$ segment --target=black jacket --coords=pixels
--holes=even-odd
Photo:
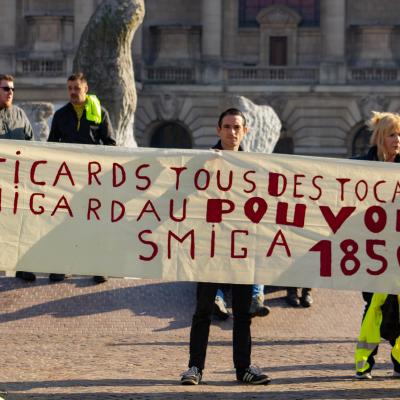
[[[90,144],[117,145],[108,113],[102,106],[101,110],[102,120],[100,124],[87,120],[85,109],[83,112],[82,118],[81,118],[79,130],[77,130],[78,119],[75,111],[71,103],[68,103],[57,111],[54,115],[48,140],[50,142]]]
[[[377,154],[377,147],[375,146],[371,146],[373,147],[370,147],[367,153],[361,156],[357,156],[351,158],[353,159],[364,160],[375,161],[379,161]],[[400,161],[400,157],[399,153],[396,157],[394,162],[399,163]]]
[[[217,144],[211,148],[216,149],[223,150],[222,144],[220,139]],[[239,146],[238,152],[239,151],[243,151],[245,150],[241,147],[243,146]]]

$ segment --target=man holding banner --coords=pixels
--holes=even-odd
[[[108,113],[101,105],[99,99],[94,95],[89,95],[87,80],[83,73],[77,73],[70,76],[67,81],[67,89],[70,102],[56,112],[53,119],[49,136],[48,141],[53,142],[91,144],[98,145],[98,144],[115,146],[116,143],[114,134]],[[65,278],[65,274],[53,273],[49,275],[49,279],[54,282],[61,281]],[[95,283],[103,283],[108,279],[104,276],[94,276],[93,278]]]
[[[14,76],[3,74],[0,77],[0,139],[25,140],[31,140],[33,136],[33,129],[24,111],[20,108],[14,105],[13,106],[14,86]],[[35,274],[31,272],[17,271],[16,273],[16,277],[24,280],[30,282],[34,281],[36,278]]]
[[[251,321],[252,285],[244,284],[232,284],[233,336],[233,360],[236,371],[236,377],[238,381],[249,384],[267,384],[272,380],[255,367],[250,365],[251,351],[251,334],[250,329]],[[199,282],[197,286],[196,309],[192,321],[190,336],[190,350],[189,369],[181,374],[181,383],[185,385],[196,385],[201,382],[204,368],[212,313],[214,306],[214,300],[220,283]],[[218,121],[217,131],[220,140],[214,148],[225,151],[243,151],[240,145],[248,130],[245,117],[239,109],[230,108],[221,114]]]

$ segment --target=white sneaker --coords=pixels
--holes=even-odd
[[[372,378],[372,374],[370,372],[366,372],[362,373],[357,372],[355,376],[356,379],[365,380],[371,380]]]

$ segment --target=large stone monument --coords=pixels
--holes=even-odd
[[[87,76],[89,85],[89,92],[97,95],[102,103],[109,112],[112,123],[115,130],[118,145],[136,147],[133,130],[134,114],[136,107],[136,94],[131,49],[131,44],[136,30],[143,20],[145,11],[144,0],[103,0],[89,21],[82,35],[74,61],[74,72],[81,71]]]

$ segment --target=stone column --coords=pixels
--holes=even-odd
[[[222,0],[202,0],[202,49],[203,69],[202,73],[204,82],[213,82],[220,81],[222,76],[221,69],[221,53],[222,31]]]
[[[143,25],[140,25],[135,32],[132,44],[132,57],[135,77],[135,81],[141,81],[142,77],[142,68],[144,67],[144,63],[142,62],[143,54],[143,44],[142,46],[143,36],[142,30]]]
[[[84,29],[95,10],[95,4],[93,0],[84,0],[86,1],[79,0],[75,0],[74,3],[74,42],[76,47],[78,46],[80,39]]]
[[[142,25],[140,25],[136,31],[134,35],[134,38],[132,44],[132,52],[136,60],[136,62],[140,62],[141,61],[142,53],[142,36],[143,38],[142,29]]]
[[[202,7],[202,51],[204,57],[220,58],[221,54],[222,25],[222,5],[221,0],[203,0]]]
[[[237,55],[236,47],[237,49],[236,41],[238,38],[239,12],[239,5],[238,0],[230,0],[224,3],[223,22],[223,28],[224,36],[222,42],[222,55],[224,60],[228,62],[232,61],[236,61]]]
[[[14,65],[15,60],[14,55],[14,51],[16,43],[16,2],[7,0],[0,0],[0,48],[2,48],[2,51],[0,51],[0,62],[1,70],[5,73],[14,73]]]
[[[321,73],[320,77],[321,83],[335,84],[336,83],[345,83],[346,79],[345,61],[346,57],[346,48],[345,44],[346,36],[346,0],[321,0],[321,44],[322,52]]]

